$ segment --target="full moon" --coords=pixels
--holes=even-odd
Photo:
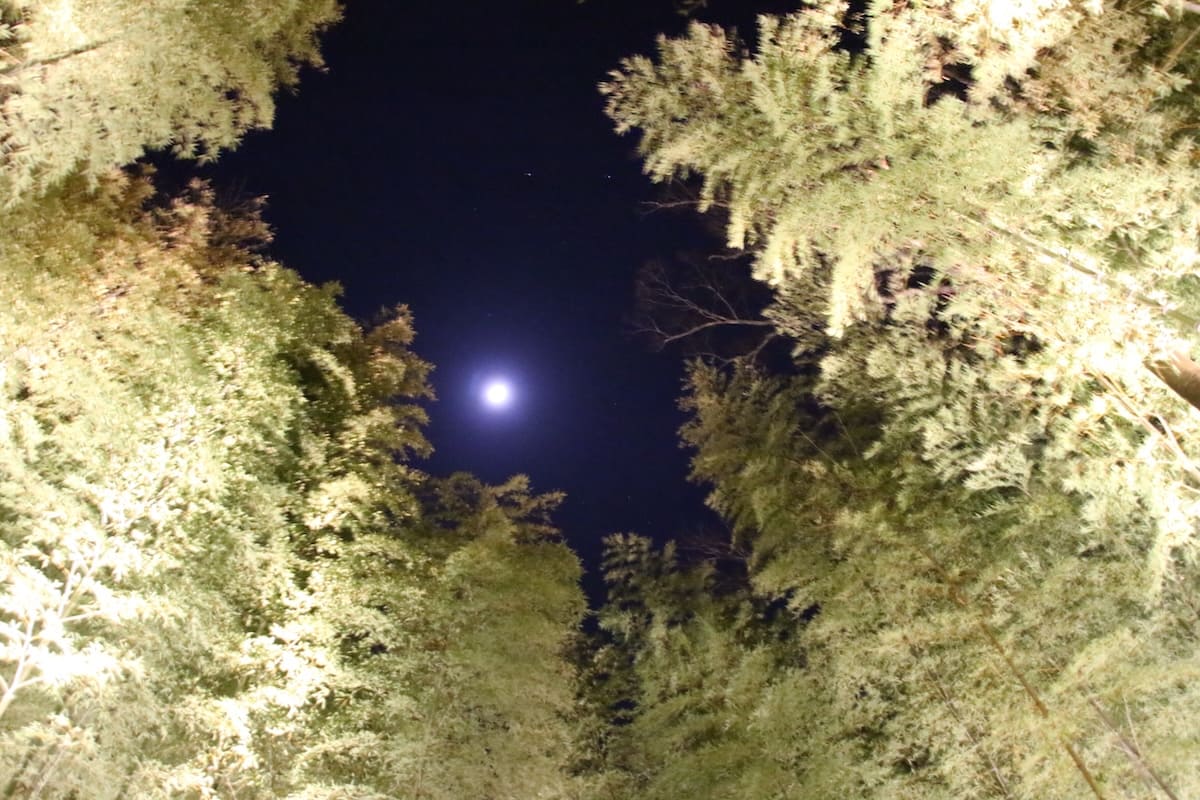
[[[512,398],[512,389],[509,383],[503,380],[495,379],[490,381],[484,386],[483,395],[484,402],[490,407],[495,408],[502,408],[508,406]]]

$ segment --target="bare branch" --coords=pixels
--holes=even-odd
[[[729,353],[735,353],[734,358],[757,358],[767,345],[779,338],[775,323],[762,317],[761,311],[773,297],[770,290],[749,278],[745,272],[700,256],[683,256],[668,263],[652,261],[639,272],[637,288],[637,311],[633,320],[634,332],[648,336],[657,349],[684,341],[694,353],[728,361]]]
[[[693,210],[697,210],[699,205],[699,200],[692,198],[684,198],[686,199],[665,200],[647,201],[638,205],[644,210],[643,216],[648,216],[657,212],[678,209]],[[725,207],[720,204],[713,203],[713,207]]]
[[[704,330],[720,326],[740,326],[763,327],[772,327],[772,323],[764,320],[745,320],[723,319],[703,323],[664,338],[663,343],[668,344],[691,336]]]

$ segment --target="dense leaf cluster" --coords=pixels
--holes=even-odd
[[[533,494],[523,476],[492,488],[467,475],[431,479],[410,463],[431,450],[422,433],[430,367],[412,353],[413,323],[403,306],[366,328],[338,309],[336,287],[313,287],[263,254],[270,237],[255,204],[230,211],[199,181],[170,197],[155,190],[153,174],[112,171],[150,147],[170,145],[191,156],[229,145],[243,129],[271,121],[271,92],[295,79],[295,63],[316,61],[313,33],[337,14],[333,3],[23,3],[4,7],[7,68],[0,68],[0,169],[8,201],[0,257],[0,796],[16,798],[567,798],[574,695],[565,649],[583,611],[578,562],[547,519],[559,496]]]
[[[745,554],[750,584],[737,595],[675,603],[681,585],[704,583],[703,569],[663,566],[638,540],[613,540],[610,557],[616,602],[601,616],[609,663],[622,664],[625,708],[596,773],[623,797],[1183,798],[1196,793],[1197,652],[1197,419],[1189,387],[1197,313],[1189,286],[1200,255],[1200,183],[1197,179],[1195,19],[1151,4],[876,3],[860,17],[835,2],[760,24],[757,46],[748,52],[717,27],[694,24],[684,38],[661,40],[657,59],[629,58],[603,88],[619,131],[639,129],[647,172],[656,180],[699,178],[702,207],[727,211],[729,245],[749,248],[777,300],[765,315],[796,342],[796,361],[820,366],[814,378],[772,375],[752,366],[694,366],[685,402],[694,478],[712,487],[710,503],[729,523],[732,548]]]
[[[158,199],[147,179],[113,176],[92,193],[77,181],[9,212],[0,282],[11,303],[0,317],[4,380],[0,490],[3,538],[1,778],[10,796],[85,796],[393,797],[529,796],[560,780],[572,695],[562,649],[582,610],[574,556],[558,543],[541,510],[555,498],[532,498],[523,479],[495,489],[462,475],[442,486],[406,464],[408,455],[429,449],[420,431],[428,367],[409,351],[413,331],[404,308],[367,331],[338,311],[333,290],[316,288],[239,244],[261,222],[227,216],[199,183],[184,197]]]
[[[296,83],[300,66],[321,64],[316,35],[340,17],[337,0],[222,2],[193,0],[3,0],[0,37],[3,56],[0,71],[0,204],[40,191],[76,172],[94,179],[141,156],[149,149],[169,149],[184,157],[209,158],[232,146],[250,129],[269,126],[274,116],[274,91]]]
[[[770,305],[751,326],[793,346],[794,365],[773,372],[747,358],[692,364],[681,436],[726,528],[720,540],[663,545],[629,533],[607,540],[608,601],[584,630],[578,564],[549,519],[560,496],[532,494],[523,476],[491,487],[466,474],[434,479],[419,470],[430,368],[412,353],[413,323],[403,307],[368,327],[339,311],[334,287],[314,288],[264,254],[269,235],[255,207],[224,209],[203,182],[164,196],[148,172],[114,171],[151,147],[207,156],[270,119],[272,91],[317,57],[314,34],[338,14],[325,0],[246,3],[0,2],[0,188],[5,200],[0,275],[0,795],[16,798],[513,798],[1183,798],[1199,794],[1200,574],[1198,567],[1200,369],[1189,355],[1197,332],[1200,205],[1196,21],[1171,5],[1079,2],[868,4],[863,14],[831,1],[761,25],[753,52],[719,28],[696,24],[651,58],[628,59],[603,88],[619,131],[637,129],[651,177],[698,179],[702,207],[725,210],[729,245],[749,251]],[[663,281],[655,289],[675,303],[671,332],[747,325],[725,295]],[[705,317],[705,297],[726,303]]]

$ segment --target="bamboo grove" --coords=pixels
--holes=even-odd
[[[403,305],[368,325],[339,310],[336,287],[314,287],[274,260],[258,202],[229,207],[201,180],[169,193],[139,160],[149,149],[209,160],[273,118],[273,94],[319,60],[318,37],[341,13],[328,1],[11,0],[0,5],[0,797],[57,799],[200,798],[563,800],[914,798],[1185,798],[1200,795],[1199,369],[1192,358],[1200,317],[1200,15],[1191,3],[1048,0],[818,3],[760,21],[750,41],[702,23],[617,66],[600,88],[618,133],[634,133],[649,178],[683,186],[746,258],[770,301],[753,326],[787,355],[693,359],[682,399],[693,475],[726,525],[718,542],[654,544],[672,532],[615,532],[605,543],[606,602],[589,612],[579,587],[580,564],[552,523],[558,494],[536,494],[522,475],[492,487],[469,475],[431,476],[421,469],[431,368],[414,353],[414,322]]]

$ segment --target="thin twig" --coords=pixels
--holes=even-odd
[[[111,38],[96,42],[85,44],[45,58],[33,59],[18,62],[0,70],[0,76],[7,76],[20,73],[28,69],[44,66],[49,66],[60,62],[101,48],[111,43],[115,40]]]
[[[1171,50],[1161,68],[1161,72],[1169,72],[1175,65],[1179,57],[1187,48],[1192,41],[1200,32],[1200,26],[1196,26],[1181,43]]]
[[[848,428],[835,408],[831,410],[834,416],[843,430],[847,439],[850,443],[858,458],[862,459],[862,454]]]
[[[1129,739],[1098,701],[1093,694],[1089,694],[1088,701],[1107,728],[1116,735],[1122,746],[1122,750],[1163,792],[1171,800],[1179,800],[1178,796],[1158,773],[1146,760],[1135,742]]]
[[[988,763],[991,775],[1006,798],[1013,798],[1012,793],[997,764],[985,747],[983,743],[976,735],[935,672],[931,668],[927,673],[939,696],[971,742],[974,747]],[[917,647],[906,635],[902,634],[903,639],[909,648],[911,654],[915,660],[920,653]]]
[[[771,327],[773,323],[763,320],[726,320],[722,319],[703,323],[681,332],[673,335],[665,336],[662,340],[662,344],[668,344],[687,337],[706,329],[722,326],[739,326],[762,327]]]

